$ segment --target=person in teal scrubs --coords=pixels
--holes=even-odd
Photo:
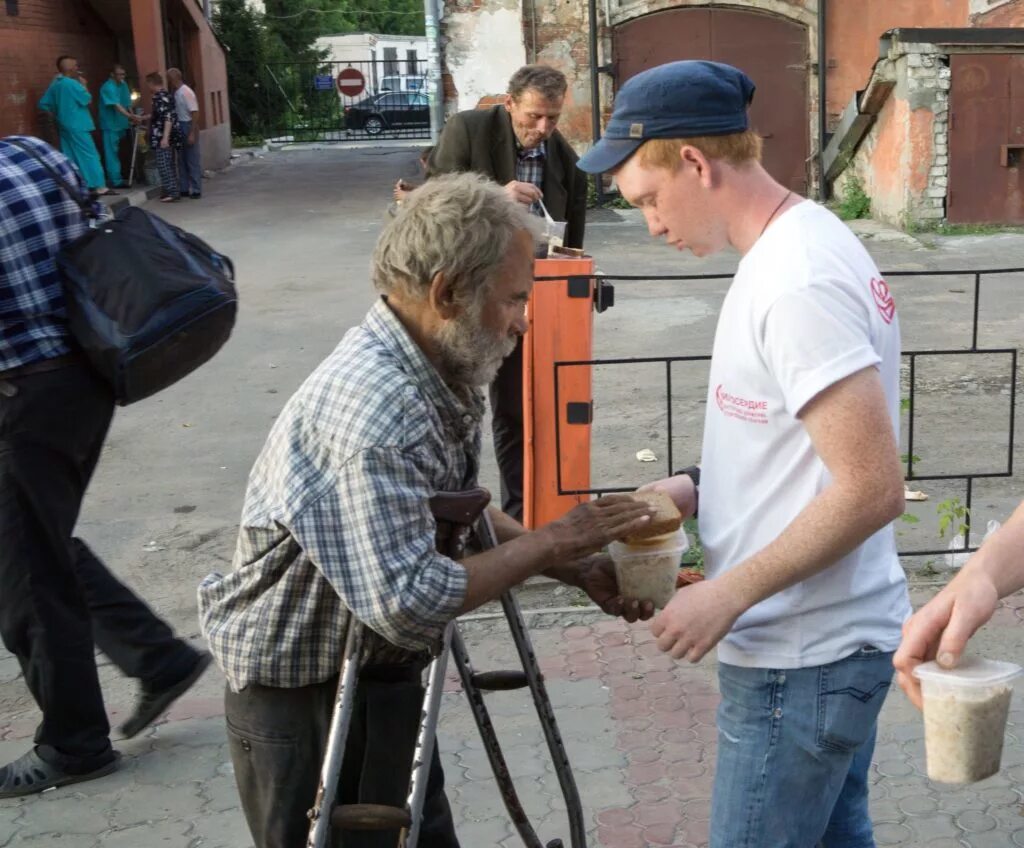
[[[121,143],[137,120],[130,110],[132,105],[131,92],[126,82],[126,71],[122,65],[115,65],[108,80],[104,82],[100,89],[99,124],[102,140],[104,163],[109,186],[118,187],[123,185],[121,169],[120,151]]]
[[[59,73],[39,101],[39,108],[53,114],[58,128],[62,152],[77,166],[89,188],[99,194],[108,193],[98,152],[91,134],[95,128],[89,107],[92,97],[85,85],[76,58],[69,56],[61,56],[56,63]]]

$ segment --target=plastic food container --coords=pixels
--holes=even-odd
[[[914,674],[920,679],[922,688],[927,770],[930,780],[948,783],[972,783],[994,775],[999,771],[1005,730],[1014,681],[1022,672],[1021,667],[1011,663],[964,656],[957,668],[950,670],[943,669],[935,662],[924,663],[916,668]]]
[[[620,593],[625,598],[651,602],[658,608],[663,608],[675,594],[682,556],[690,547],[684,528],[673,532],[634,543],[611,542],[609,552],[614,562]]]

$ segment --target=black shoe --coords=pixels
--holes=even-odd
[[[194,666],[186,676],[176,683],[156,691],[148,691],[144,688],[133,713],[120,728],[124,738],[133,738],[167,710],[174,701],[188,690],[199,678],[210,664],[212,657],[207,651],[201,651],[198,655]]]
[[[201,193],[195,192],[188,194],[189,199],[199,199],[202,197]]]
[[[39,756],[37,747],[0,769],[0,798],[11,798],[39,793],[48,789],[91,780],[111,773],[117,769],[121,755],[115,751],[111,751],[108,758],[101,758],[100,764],[83,772],[69,772],[65,768],[48,763]]]

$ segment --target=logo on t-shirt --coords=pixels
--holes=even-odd
[[[888,286],[884,280],[877,278],[872,278],[870,285],[875,304],[882,318],[887,324],[891,324],[894,318],[896,310],[894,299]]]
[[[754,400],[740,397],[729,393],[721,383],[715,389],[715,397],[717,405],[726,416],[750,423],[761,424],[768,424],[768,402],[764,400]]]

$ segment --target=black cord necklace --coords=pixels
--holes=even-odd
[[[763,235],[772,221],[783,206],[793,194],[793,190],[789,190],[782,200],[774,210],[766,221],[758,237],[758,240]]]

